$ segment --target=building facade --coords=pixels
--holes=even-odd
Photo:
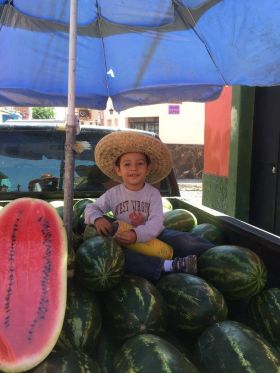
[[[157,133],[161,139],[170,149],[174,163],[174,167],[177,178],[201,178],[203,166],[204,133],[205,115],[205,104],[188,102],[163,104],[136,107],[125,110],[119,113],[114,110],[111,101],[109,101],[106,110],[102,111],[83,109],[78,109],[78,114],[81,126],[82,124],[98,125],[123,129],[130,128],[149,131]]]

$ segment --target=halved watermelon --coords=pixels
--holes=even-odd
[[[59,336],[62,327],[66,304],[67,260],[67,242],[65,230],[62,221],[54,207],[42,200],[29,198],[21,198],[7,204],[0,212],[0,344],[0,370],[6,372],[22,372],[32,368],[40,363],[52,350]]]

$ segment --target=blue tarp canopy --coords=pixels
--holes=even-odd
[[[100,109],[105,109],[108,97],[112,98],[115,110],[119,111],[134,106],[164,102],[187,101],[204,101],[216,99],[225,85],[268,86],[280,84],[280,0],[105,0],[78,0],[77,62],[76,69],[76,106]],[[0,106],[67,106],[69,29],[70,0],[0,0]]]

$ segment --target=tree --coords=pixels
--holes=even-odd
[[[54,110],[52,107],[33,107],[32,110],[32,118],[35,119],[50,119],[54,118],[55,115]]]

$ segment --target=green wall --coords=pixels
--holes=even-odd
[[[253,125],[254,103],[254,88],[242,87],[233,87],[232,94],[231,125],[230,155],[229,164],[229,173],[228,177],[222,177],[214,175],[203,174],[203,195],[202,199],[203,205],[207,206],[224,213],[238,218],[244,221],[249,221],[250,186],[251,164],[252,138]]]

